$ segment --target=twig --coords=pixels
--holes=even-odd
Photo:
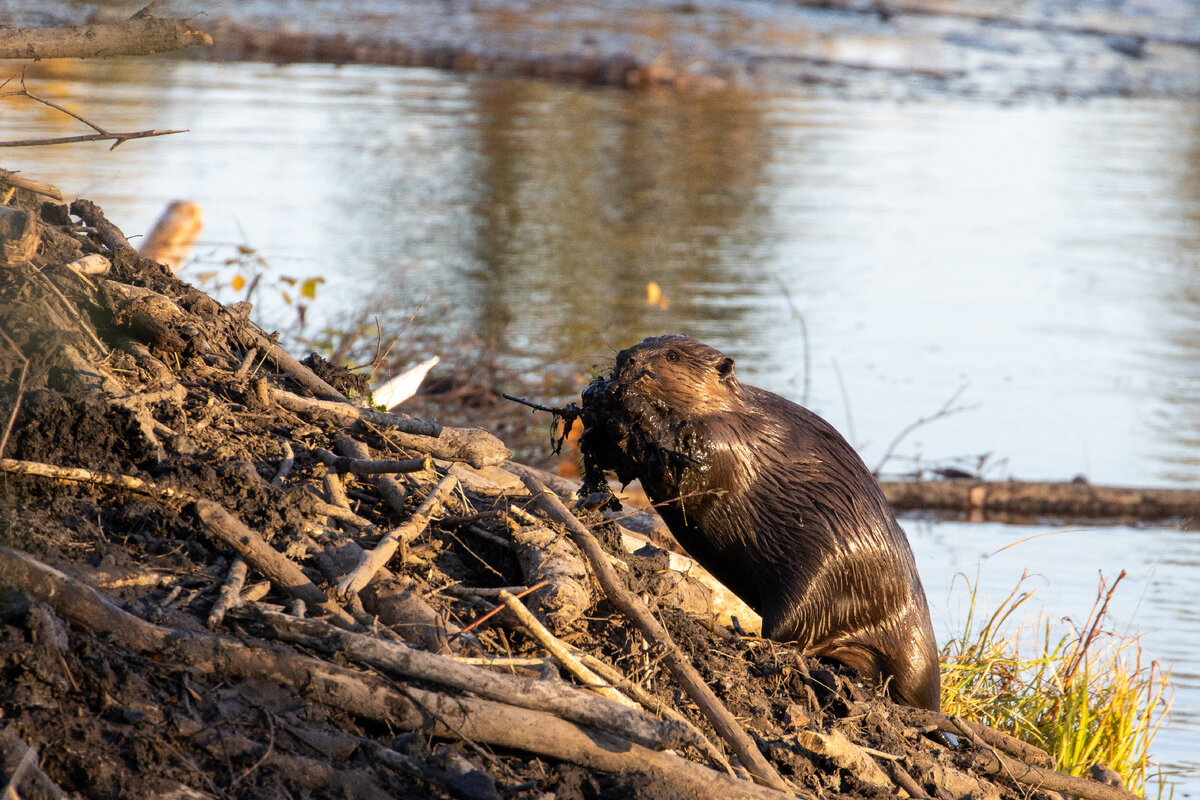
[[[248,569],[245,560],[239,555],[232,563],[227,577],[221,588],[217,599],[213,606],[207,619],[208,628],[214,628],[222,622],[225,614],[242,602],[241,591],[248,573]]]
[[[918,428],[940,419],[977,408],[978,404],[966,406],[953,406],[954,403],[970,384],[964,382],[950,397],[937,412],[927,417],[921,417],[901,430],[889,445],[883,456],[872,472],[877,476],[881,473],[883,467],[892,457],[896,447],[911,433]]]
[[[2,457],[10,434],[20,409],[29,362],[21,350],[7,334],[4,330],[0,328],[0,335],[21,360],[22,364],[20,374],[17,381],[16,394],[12,410],[0,439],[0,457]]]
[[[479,626],[484,622],[499,613],[505,606],[501,605],[497,605],[469,624],[461,629],[456,635],[461,635],[466,633]],[[525,596],[539,588],[543,584],[538,584],[530,587],[508,587],[518,591],[509,592],[519,599]],[[490,591],[486,594],[481,594],[479,596],[499,598],[501,591],[508,591],[501,587]],[[477,594],[473,590],[470,594]]]
[[[357,624],[352,615],[330,600],[326,594],[308,579],[296,564],[272,547],[255,532],[217,503],[203,498],[196,501],[197,513],[205,524],[206,532],[236,551],[274,584],[290,596],[322,609],[331,615],[340,625],[352,627]]]
[[[775,274],[774,278],[784,297],[793,317],[799,324],[803,351],[803,380],[800,404],[807,406],[810,392],[811,380],[811,362],[810,345],[805,317],[800,311],[793,299],[787,286],[779,276]]]
[[[553,519],[566,526],[576,543],[587,557],[609,600],[652,641],[660,644],[666,651],[664,662],[680,684],[702,711],[756,779],[781,791],[788,791],[788,787],[775,769],[761,754],[754,743],[674,644],[669,634],[658,622],[644,605],[621,584],[599,544],[585,526],[569,512],[556,495],[546,489],[535,477],[527,476],[523,479],[540,508]]]

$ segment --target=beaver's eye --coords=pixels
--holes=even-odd
[[[679,362],[679,355],[676,351],[672,350],[668,350],[665,357],[668,362]]]

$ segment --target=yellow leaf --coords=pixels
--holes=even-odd
[[[667,310],[670,305],[670,298],[663,293],[659,283],[652,281],[647,284],[646,288],[647,304],[655,306],[661,310]]]
[[[244,287],[246,283],[246,279],[241,275],[235,275],[232,281],[232,287],[234,291],[240,291]]]
[[[320,277],[313,277],[305,280],[301,285],[300,292],[303,297],[311,300],[315,300],[317,288],[318,285],[324,282],[324,278]]]
[[[662,295],[661,288],[658,283],[654,281],[650,281],[646,286],[647,303],[651,305],[657,305]]]

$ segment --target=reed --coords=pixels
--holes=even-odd
[[[1150,760],[1150,745],[1164,722],[1170,707],[1170,671],[1143,653],[1138,636],[1116,632],[1106,609],[1125,571],[1109,587],[1101,577],[1097,598],[1084,624],[1038,614],[1028,618],[1025,613],[1035,591],[1025,588],[1027,573],[990,614],[983,606],[977,583],[964,576],[969,600],[961,633],[947,641],[942,649],[942,704],[945,712],[980,721],[1044,748],[1054,758],[1057,770],[1084,775],[1093,764],[1101,764],[1118,773],[1128,789],[1138,794],[1162,797],[1171,793],[1163,772]]]

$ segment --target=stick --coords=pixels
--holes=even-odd
[[[186,502],[197,500],[196,496],[182,490],[162,486],[130,476],[101,473],[80,468],[60,467],[38,462],[33,462],[11,459],[0,459],[0,471],[16,474],[25,474],[52,479],[117,487],[162,499],[172,499]]]
[[[361,421],[411,434],[435,438],[441,434],[442,426],[436,422],[410,418],[358,407],[345,402],[339,402],[307,398],[279,389],[271,387],[269,391],[271,399],[289,410],[312,417],[329,420],[338,425],[349,427]]]
[[[322,448],[317,448],[313,451],[323,463],[332,470],[338,473],[349,472],[359,474],[385,474],[408,473],[425,471],[431,468],[432,462],[429,457],[424,457],[400,460],[371,460],[340,457]]]
[[[639,684],[632,681],[613,666],[585,652],[581,658],[582,662],[620,691],[651,712],[675,720],[692,731],[697,748],[731,777],[735,773],[723,751],[697,728],[681,713],[658,697],[651,694]]]
[[[639,628],[649,641],[657,643],[665,648],[664,663],[754,777],[758,780],[781,791],[788,791],[787,785],[772,766],[758,750],[755,744],[676,647],[667,631],[661,626],[645,606],[622,585],[613,571],[603,550],[587,528],[566,509],[556,495],[548,491],[535,477],[527,476],[522,479],[545,514],[566,526],[575,542],[588,558],[593,570],[610,601]]]
[[[211,610],[206,622],[209,628],[215,628],[222,622],[225,614],[242,602],[241,591],[247,576],[248,569],[245,560],[239,556],[232,563],[227,577]]]
[[[588,668],[574,655],[566,645],[547,630],[536,618],[512,593],[503,590],[499,591],[499,599],[517,618],[530,634],[568,670],[580,680],[583,684],[596,690],[597,694],[610,700],[632,708],[636,707],[635,703],[627,698]]]
[[[898,705],[893,705],[893,710],[911,727],[931,726],[939,730],[958,730],[966,735],[971,734],[993,746],[1002,749],[1028,763],[1046,767],[1051,766],[1053,762],[1050,756],[1043,750],[1033,745],[1015,738],[1003,732],[977,722],[962,719],[930,710]]]
[[[380,494],[393,510],[399,515],[407,514],[406,498],[408,493],[406,488],[389,474],[376,474],[367,479],[378,490]],[[343,433],[339,433],[335,439],[335,447],[343,456],[357,460],[370,460],[370,450],[366,445]]]
[[[973,755],[973,766],[987,775],[1002,776],[1026,785],[1093,800],[1141,800],[1138,796],[1118,787],[1032,765],[1005,755],[976,735],[967,724],[963,724],[958,730],[978,748]],[[963,721],[953,717],[956,727]]]
[[[463,663],[459,660],[413,648],[397,642],[386,642],[365,634],[342,631],[318,620],[302,620],[276,612],[262,612],[262,618],[280,639],[314,648],[321,652],[341,655],[398,676],[434,682],[443,686],[471,692],[481,697],[548,713],[622,736],[654,749],[669,749],[692,743],[691,733],[678,723],[659,721],[641,711],[588,694],[566,684],[506,675]]]
[[[0,181],[25,190],[51,198],[61,203],[64,199],[60,189],[52,184],[23,177],[12,171],[0,169]]]
[[[290,472],[295,462],[295,456],[289,442],[285,440],[283,443],[284,456],[280,463],[275,475],[270,482],[272,486],[278,487],[282,486],[283,481]]]
[[[307,578],[296,564],[269,545],[264,539],[217,503],[203,498],[196,501],[197,513],[205,524],[205,530],[214,538],[231,547],[275,585],[290,596],[322,609],[344,626],[353,627],[357,624],[351,615],[329,599],[327,595]]]
[[[365,553],[358,566],[338,584],[337,591],[342,596],[356,594],[364,588],[378,571],[389,561],[399,547],[419,535],[428,525],[432,517],[439,512],[447,497],[457,485],[457,479],[448,475],[439,482],[435,488],[405,523],[390,531],[379,542],[374,549]]]

